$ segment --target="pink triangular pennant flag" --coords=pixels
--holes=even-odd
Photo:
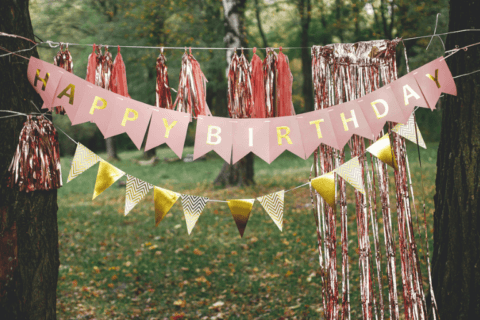
[[[346,144],[353,134],[355,134],[373,140],[373,134],[361,109],[359,104],[355,101],[344,103],[330,108],[329,115],[339,148],[341,148]]]
[[[219,117],[207,116],[199,116],[197,120],[197,124],[194,149],[194,155],[193,160],[197,159],[212,150],[213,150],[223,158],[227,163],[231,163],[232,141],[232,119]]]
[[[149,150],[162,144],[166,143],[179,158],[181,159],[190,118],[190,114],[161,108],[155,108],[152,113],[151,121],[145,147],[145,151]]]
[[[269,153],[270,153],[269,163],[270,163],[286,150],[287,150],[300,157],[305,160],[305,153],[302,140],[302,136],[295,116],[286,116],[284,117],[270,118],[266,121],[270,121],[269,126],[269,135],[268,137],[270,145]]]
[[[232,119],[233,131],[233,147],[232,164],[237,162],[249,153],[252,152],[269,164],[269,129],[268,120],[262,119]]]

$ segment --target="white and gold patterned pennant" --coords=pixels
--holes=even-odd
[[[338,168],[333,171],[338,174],[356,189],[365,195],[365,191],[363,181],[362,172],[358,158],[359,157],[355,157],[350,160],[342,165]]]
[[[140,202],[148,193],[152,188],[153,190],[153,185],[150,184],[135,177],[131,176],[127,174],[126,190],[125,207],[125,216],[132,210],[134,206]]]
[[[184,213],[188,234],[190,235],[204,208],[209,198],[182,194],[181,196]]]
[[[282,231],[283,225],[284,200],[284,190],[277,192],[273,193],[257,198],[257,199],[261,204],[265,210],[272,219],[279,229]]]
[[[77,146],[70,170],[67,181],[67,183],[97,163],[101,158],[84,146],[78,142]]]
[[[418,136],[418,145],[425,149],[427,149],[427,148],[420,131],[418,127],[415,123],[414,114],[412,113],[406,124],[397,124],[392,130],[392,131],[409,140],[417,144],[417,134]]]

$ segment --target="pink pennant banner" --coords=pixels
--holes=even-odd
[[[58,85],[53,98],[52,106],[62,106],[70,120],[73,121],[78,110],[81,102],[83,98],[87,93],[87,82],[69,72],[65,72],[61,78]]]
[[[403,116],[396,121],[403,124],[407,122],[411,114],[416,106],[424,108],[429,108],[429,107],[412,73],[410,73],[391,83],[392,92],[393,92],[402,111]]]
[[[287,150],[300,157],[305,159],[305,153],[303,145],[302,138],[296,116],[287,116],[283,117],[271,118],[265,121],[270,121],[269,126],[269,133],[268,137],[269,143],[269,153],[270,155],[268,163],[270,163],[286,150]]]
[[[412,72],[425,98],[430,109],[434,110],[441,93],[445,93],[456,96],[457,95],[457,91],[453,77],[443,56],[417,69]]]
[[[415,107],[435,109],[435,105],[442,92],[456,96],[457,92],[454,80],[444,58],[439,58],[394,81],[390,84],[358,99],[323,110],[319,110],[298,115],[263,119],[235,119],[207,116],[198,117],[194,153],[194,160],[214,149],[226,161],[236,163],[251,151],[269,164],[287,149],[303,159],[310,156],[321,143],[337,149],[343,148],[353,134],[369,139],[374,139],[381,131],[387,121],[406,124]],[[145,151],[165,143],[181,158],[189,122],[191,118],[189,114],[165,109],[159,109],[119,95],[94,85],[50,63],[31,57],[26,77],[45,102],[43,107],[51,110],[56,106],[62,106],[73,125],[88,122],[94,122],[106,138],[126,132],[140,150],[149,122],[151,121],[146,143]]]
[[[143,103],[124,97],[119,98],[118,99],[113,109],[110,119],[111,119],[106,133],[103,137],[108,138],[126,132],[139,151],[142,145],[152,112],[153,107]]]
[[[71,125],[75,125],[87,122],[91,122],[95,123],[103,135],[106,136],[108,131],[110,122],[117,104],[122,104],[126,98],[101,88],[92,84],[87,84],[87,92],[81,101],[74,119]]]
[[[237,162],[249,153],[251,152],[255,154],[267,163],[270,163],[269,158],[270,158],[269,149],[269,120],[261,119],[232,119],[233,131],[233,147],[232,164]]]
[[[374,136],[378,135],[385,125],[386,121],[402,122],[398,120],[403,118],[403,114],[401,109],[397,102],[397,101],[390,85],[366,95],[355,101],[357,101]]]
[[[373,134],[359,104],[355,101],[351,101],[334,107],[329,109],[329,114],[332,125],[335,132],[336,139],[338,143],[338,147],[341,148],[347,143],[353,134],[356,134],[368,139],[373,140]]]
[[[149,131],[145,147],[145,151],[149,150],[162,144],[166,143],[179,158],[182,158],[183,149],[188,127],[190,121],[191,115],[187,113],[160,108],[153,108]]]
[[[315,111],[304,113],[297,116],[296,118],[301,132],[304,150],[307,159],[321,143],[335,148],[339,149],[338,145],[330,119],[328,109],[323,109]]]
[[[232,119],[219,117],[207,116],[199,116],[197,120],[197,124],[193,159],[195,160],[212,150],[213,150],[223,158],[227,163],[231,163],[232,143]]]
[[[44,102],[43,107],[41,107],[50,110],[52,109],[52,102],[58,85],[63,75],[69,73],[63,69],[41,60],[31,56],[29,63],[27,71],[27,77],[29,81],[37,92],[41,97]]]

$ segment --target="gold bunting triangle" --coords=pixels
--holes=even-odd
[[[67,183],[82,173],[102,159],[80,143],[78,143],[77,146],[70,170],[67,181]]]
[[[189,195],[181,195],[183,209],[187,227],[188,234],[190,235],[204,208],[209,198]]]
[[[379,159],[396,170],[398,170],[397,162],[393,151],[391,147],[390,139],[389,134],[385,134],[384,136],[379,139],[369,147],[366,150]]]
[[[278,192],[272,193],[265,196],[259,197],[257,199],[261,204],[265,210],[272,219],[279,229],[282,231],[283,225],[284,200],[284,190]]]
[[[178,193],[155,186],[154,189],[155,216],[155,225],[158,226],[158,225],[176,202],[180,196]]]
[[[342,165],[338,168],[333,171],[338,174],[356,189],[363,194],[365,194],[365,190],[364,188],[362,172],[358,158],[359,157],[355,157],[350,160]]]
[[[427,148],[420,131],[418,127],[415,123],[414,114],[412,113],[406,124],[397,124],[392,130],[392,131],[409,140],[417,144],[417,135],[418,137],[418,145],[425,149],[427,149]]]
[[[126,192],[125,205],[125,216],[132,210],[134,206],[140,202],[153,187],[154,186],[150,184],[135,177],[131,176],[127,174]]]
[[[100,161],[99,167],[92,200],[94,199],[114,183],[125,174],[124,172],[110,164],[104,161]]]
[[[335,207],[336,198],[335,185],[335,181],[334,172],[332,171],[311,180],[311,185],[319,194],[331,207]]]
[[[255,199],[237,199],[235,200],[226,200],[229,207],[238,229],[242,238],[254,203]]]

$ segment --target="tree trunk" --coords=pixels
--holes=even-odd
[[[455,79],[458,92],[458,97],[446,95],[444,103],[441,137],[438,153],[435,203],[433,269],[433,284],[438,304],[441,320],[458,319],[480,319],[480,163],[480,73]],[[480,2],[473,0],[450,1],[450,14],[449,31],[480,28],[478,17],[480,10]],[[459,52],[446,60],[454,76],[480,70],[480,53],[478,47]],[[465,32],[448,36],[446,45],[448,51],[457,45],[461,47],[470,44],[480,42],[480,34],[475,32]]]
[[[117,151],[115,137],[105,138],[107,156],[108,160],[119,160],[119,158],[117,154]]]
[[[226,34],[224,38],[224,42],[229,50],[227,50],[227,62],[230,63],[235,48],[247,47],[244,23],[245,17],[244,13],[245,9],[246,0],[223,0],[223,4],[225,20],[225,28]],[[225,163],[214,182],[215,185],[228,186],[238,185],[237,186],[249,185],[254,183],[254,155],[250,153],[245,157],[233,165]]]
[[[301,54],[302,66],[303,84],[302,91],[304,99],[304,105],[305,111],[314,111],[313,90],[313,86],[311,70],[311,53],[309,48],[309,28],[311,17],[311,0],[300,0],[298,4],[299,14],[300,12],[301,30]]]
[[[59,263],[57,213],[57,191],[19,192],[6,186],[5,180],[11,160],[16,149],[25,118],[24,116],[0,119],[0,134],[3,138],[0,143],[0,318],[12,320],[19,319],[56,319],[56,291]],[[0,79],[0,109],[29,113],[37,111],[30,101],[39,106],[43,103],[27,80],[27,70],[28,60],[13,56],[0,58],[0,68],[2,75]],[[0,31],[25,37],[34,40],[33,32],[28,7],[28,0],[2,0],[0,4]],[[31,47],[32,43],[21,39],[0,37],[0,46],[14,51]],[[22,56],[38,55],[36,49],[30,51],[22,52]]]

